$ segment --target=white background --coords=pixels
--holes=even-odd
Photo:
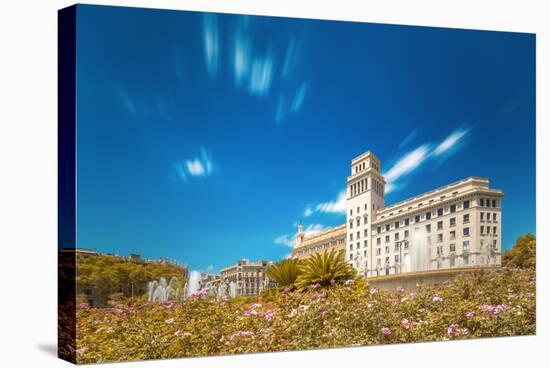
[[[5,0],[0,3],[0,283],[0,367],[56,367],[70,365],[56,358],[56,215],[57,75],[57,9],[73,4],[67,1],[49,0],[35,1]],[[332,19],[537,33],[537,209],[549,207],[548,196],[549,181],[548,174],[549,145],[548,110],[548,88],[549,44],[548,10],[544,9],[544,1],[422,1],[318,1],[295,0],[215,1],[173,1],[98,1],[94,3],[178,9],[199,10],[326,19]],[[548,269],[544,258],[547,254],[548,232],[543,225],[548,223],[549,217],[537,210],[538,262],[538,313],[536,337],[502,338],[459,342],[416,344],[254,355],[116,364],[109,366],[170,367],[180,366],[199,367],[240,366],[244,367],[339,366],[415,366],[430,367],[507,366],[542,365],[547,364],[550,329],[548,319]],[[495,132],[494,144],[498,144],[498,132]],[[532,180],[519,176],[516,180]],[[509,175],[515,175],[512,166]]]

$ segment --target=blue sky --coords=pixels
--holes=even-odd
[[[345,222],[342,197],[351,159],[369,149],[379,156],[389,184],[386,205],[469,176],[489,177],[491,186],[503,190],[503,246],[510,247],[518,236],[535,230],[535,36],[528,34],[442,29],[359,23],[90,6],[79,6],[77,18],[77,142],[77,246],[121,254],[140,253],[147,258],[166,257],[188,263],[193,269],[218,270],[240,258],[277,260],[286,256],[299,219],[310,233]]]

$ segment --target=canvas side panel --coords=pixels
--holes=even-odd
[[[63,359],[76,364],[76,285],[75,281],[76,243],[76,159],[75,155],[76,143],[76,18],[76,5],[58,11],[58,356]]]

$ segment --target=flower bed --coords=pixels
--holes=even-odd
[[[460,276],[453,281],[437,285],[426,285],[414,291],[407,291],[400,288],[390,292],[364,287],[364,283],[347,282],[327,287],[310,287],[302,291],[270,290],[258,297],[239,298],[228,300],[197,298],[183,302],[114,305],[110,308],[96,309],[82,304],[77,310],[77,360],[82,363],[169,358],[214,355],[382,344],[535,334],[535,270],[503,269]]]

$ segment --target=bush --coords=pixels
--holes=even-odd
[[[300,273],[295,284],[300,288],[304,288],[313,285],[328,286],[337,282],[340,282],[355,278],[356,273],[352,266],[345,262],[344,257],[344,251],[337,252],[333,249],[329,252],[325,251],[321,254],[317,253],[304,260],[299,266]]]
[[[536,262],[536,237],[532,234],[527,234],[517,239],[515,244],[512,249],[507,251],[503,253],[502,262],[504,266],[512,267],[529,268],[535,268]]]
[[[267,276],[271,279],[277,282],[278,286],[283,287],[293,287],[299,274],[298,263],[298,259],[286,259],[270,266],[267,271]]]

